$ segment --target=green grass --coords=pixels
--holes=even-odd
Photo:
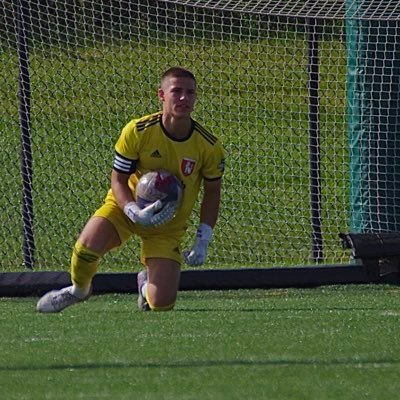
[[[400,310],[400,288],[396,286],[376,285],[325,286],[313,289],[295,289],[181,292],[175,310],[168,313],[141,313],[135,309],[135,295],[112,295],[94,296],[89,301],[54,315],[41,315],[34,312],[36,298],[1,299],[0,334],[2,339],[0,357],[0,385],[3,397],[9,400],[40,399],[171,399],[178,400],[255,399],[354,400],[367,399],[392,400],[398,397],[400,364],[400,338],[398,334]]]

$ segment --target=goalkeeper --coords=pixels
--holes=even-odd
[[[190,71],[179,67],[169,68],[162,76],[158,96],[162,104],[161,111],[130,121],[124,128],[115,146],[115,154],[111,176],[111,187],[102,206],[91,217],[84,228],[74,246],[71,259],[71,275],[72,285],[46,294],[37,302],[37,311],[45,313],[54,313],[90,297],[92,280],[98,269],[99,261],[104,254],[123,245],[133,234],[141,239],[141,259],[144,269],[137,274],[138,286],[138,307],[142,310],[171,310],[175,305],[179,285],[182,260],[192,267],[205,263],[207,250],[218,215],[220,203],[222,178],[224,167],[224,152],[220,141],[209,131],[191,117],[196,99],[196,79]],[[158,201],[140,210],[134,200],[135,187],[140,177],[149,171],[164,169],[176,175],[183,183],[183,201],[176,211],[168,204],[164,206]],[[200,213],[200,221],[192,248],[181,253],[181,245],[188,221],[202,186],[203,190]]]

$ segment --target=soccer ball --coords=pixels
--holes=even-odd
[[[176,176],[165,170],[159,170],[155,171],[151,171],[141,176],[137,184],[135,192],[135,198],[136,202],[141,209],[158,200],[162,200],[163,206],[169,202],[172,202],[176,210],[179,206],[182,199],[183,189],[182,184]]]

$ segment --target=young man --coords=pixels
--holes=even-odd
[[[46,293],[38,302],[37,311],[45,313],[58,312],[69,306],[84,300],[90,296],[92,278],[96,274],[100,258],[107,252],[123,244],[134,234],[141,238],[141,261],[146,268],[138,274],[138,307],[142,310],[169,310],[174,307],[178,291],[182,258],[188,265],[195,266],[205,263],[207,249],[218,216],[221,192],[221,184],[224,166],[224,153],[220,141],[191,117],[196,98],[196,80],[191,71],[173,66],[162,75],[158,96],[162,104],[162,111],[130,121],[124,128],[115,146],[115,155],[111,177],[111,186],[104,203],[87,222],[74,247],[71,260],[71,272],[72,286]],[[158,201],[141,210],[134,201],[135,186],[142,175],[149,171],[164,169],[176,175],[183,183],[183,200],[175,216],[171,220],[172,210]],[[200,222],[192,249],[181,254],[180,247],[185,230],[202,183],[204,189],[201,205]]]

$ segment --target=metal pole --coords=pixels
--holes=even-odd
[[[322,231],[321,208],[321,190],[320,167],[320,139],[319,116],[319,67],[318,44],[317,21],[313,18],[307,20],[309,52],[308,77],[309,113],[309,137],[310,191],[311,220],[312,232],[312,257],[315,262],[323,262],[323,242]]]
[[[30,89],[29,60],[28,32],[29,27],[28,16],[28,3],[23,0],[15,0],[15,5],[16,31],[17,35],[19,66],[19,113],[21,136],[21,166],[22,188],[22,209],[23,231],[23,246],[24,266],[33,270],[34,264],[34,254],[35,250],[33,222],[34,217],[33,210],[32,187],[32,161],[31,138],[30,111],[30,100],[31,96]]]

